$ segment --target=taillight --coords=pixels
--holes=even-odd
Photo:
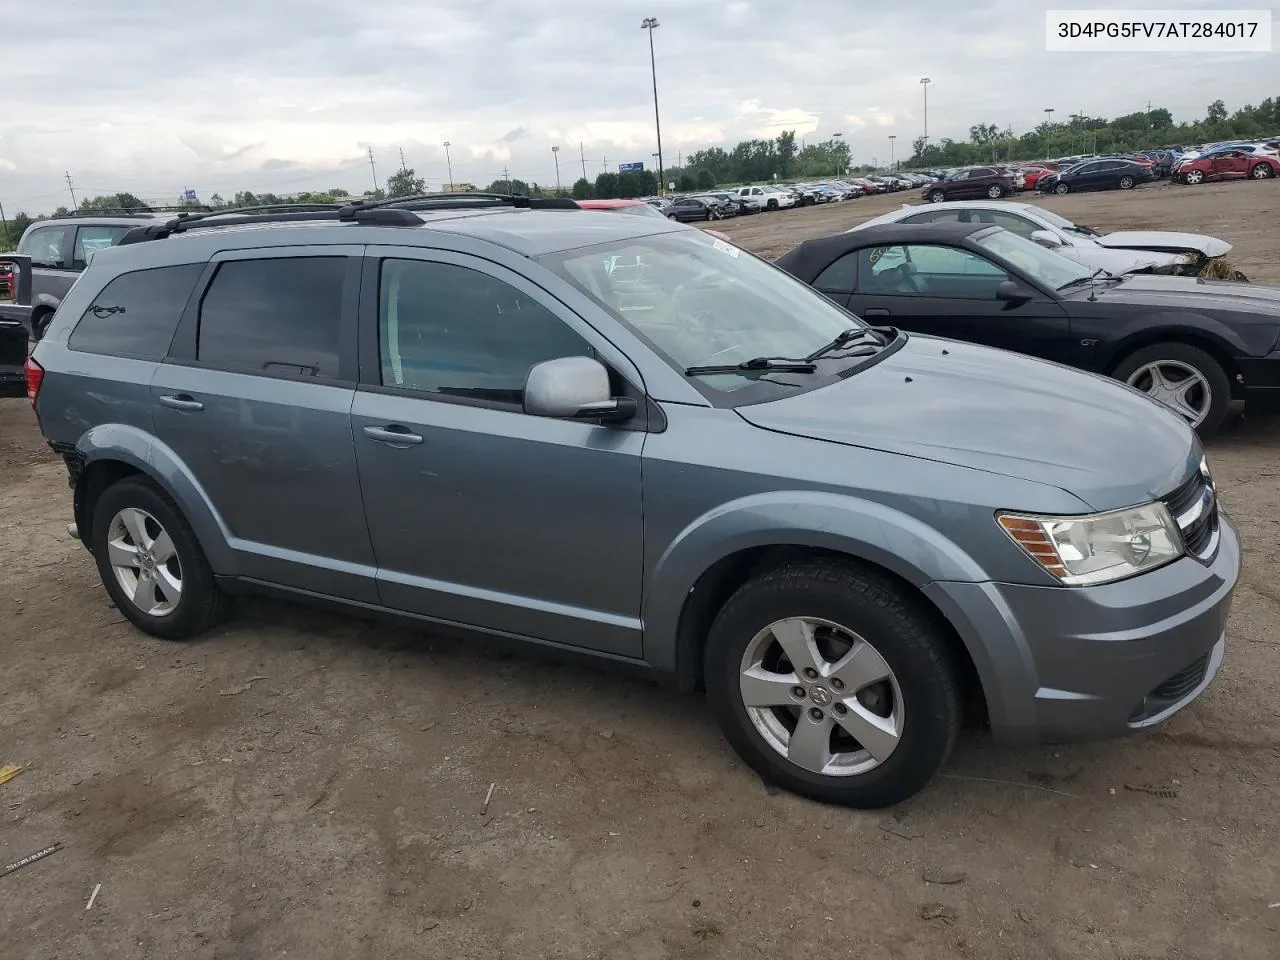
[[[27,395],[34,407],[43,379],[44,370],[30,355],[25,362],[24,367]]]

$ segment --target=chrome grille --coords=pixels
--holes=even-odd
[[[1202,467],[1171,494],[1165,498],[1165,502],[1179,529],[1188,553],[1204,562],[1211,560],[1217,549],[1219,537],[1218,507],[1215,488],[1206,468]]]

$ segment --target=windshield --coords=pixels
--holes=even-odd
[[[1079,232],[1083,232],[1083,228],[1079,227],[1069,220],[1041,207],[1037,207],[1035,210],[1036,215],[1040,218],[1058,229]]]
[[[611,209],[610,212],[626,214],[660,219],[665,221],[667,218],[657,209],[653,206],[647,203],[638,203],[640,204],[621,206]]]
[[[711,364],[734,364],[760,357],[801,359],[828,344],[844,330],[865,325],[802,282],[782,270],[723,241],[689,230],[596,245],[541,257],[539,261],[643,336],[678,369]],[[709,375],[698,378],[704,387],[729,392],[753,385],[769,372],[756,370]]]
[[[1095,270],[1001,228],[975,240],[985,249],[1017,266],[1044,286],[1054,290],[1059,290],[1071,283],[1088,279]]]

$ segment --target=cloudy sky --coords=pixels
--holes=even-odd
[[[373,148],[379,181],[405,160],[436,189],[448,178],[443,141],[450,141],[454,180],[484,185],[504,174],[546,184],[555,183],[554,144],[565,184],[582,175],[581,145],[589,178],[624,161],[653,161],[653,104],[644,16],[661,20],[655,38],[665,158],[790,128],[808,139],[844,133],[857,163],[888,159],[890,134],[900,151],[924,130],[920,77],[929,75],[929,134],[964,138],[971,123],[990,122],[1023,131],[1044,119],[1044,108],[1109,116],[1164,105],[1180,120],[1202,116],[1207,102],[1221,97],[1231,109],[1279,93],[1276,54],[1045,54],[1044,6],[1020,0],[928,1],[863,5],[817,0],[796,6],[775,0],[513,0],[408,2],[404,0],[71,0],[39,5],[0,0],[4,53],[0,60],[0,201],[7,211],[46,211],[70,201],[63,173],[69,170],[80,197],[126,190],[148,199],[175,200],[184,187],[226,196],[241,189],[282,193],[339,186],[358,192],[373,184],[366,150]],[[1158,8],[1222,7],[1222,0],[1162,0]],[[1064,0],[1054,7],[1090,7]]]

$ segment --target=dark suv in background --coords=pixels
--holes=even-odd
[[[927,184],[922,193],[922,198],[931,202],[981,198],[997,199],[1014,194],[1017,189],[1014,175],[1009,171],[994,167],[976,167],[953,171],[944,179]]]

